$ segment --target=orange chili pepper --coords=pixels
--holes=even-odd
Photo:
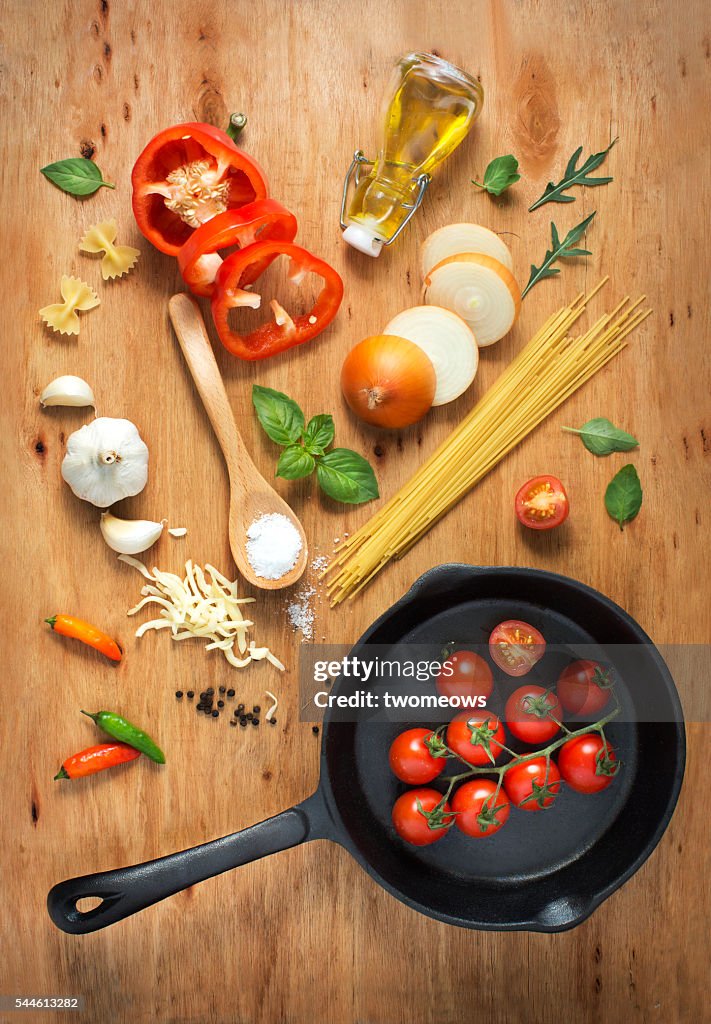
[[[140,756],[140,751],[124,743],[105,743],[88,748],[66,759],[54,779],[73,779],[87,776],[111,767],[134,760]]]
[[[80,619],[67,615],[56,615],[45,620],[52,628],[56,632],[62,635],[74,638],[97,650],[111,660],[118,662],[122,660],[122,653],[117,643],[110,637],[92,625]]]

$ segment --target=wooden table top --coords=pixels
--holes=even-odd
[[[284,677],[264,665],[228,677],[245,703],[263,703],[267,688],[279,694],[278,727],[241,731],[199,717],[177,704],[173,692],[227,679],[220,660],[159,634],[136,640],[125,612],[137,599],[141,579],[102,544],[95,508],[74,498],[59,476],[66,438],[87,419],[84,410],[39,410],[38,394],[52,377],[73,372],[92,382],[101,415],[125,416],[138,424],[152,454],[147,490],[118,507],[127,515],[187,526],[186,540],[160,539],[150,563],[177,570],[187,557],[233,572],[227,540],[227,481],[220,454],[167,321],[167,299],[182,286],[175,261],[153,250],[136,229],[130,205],[130,168],[157,130],[187,119],[225,125],[231,110],[248,112],[244,146],[266,167],[273,195],[298,214],[300,243],[334,264],[345,278],[346,296],[338,319],[319,341],[264,363],[244,365],[215,349],[233,407],[257,464],[270,477],[277,454],[250,412],[252,382],[286,390],[311,413],[334,412],[338,443],[364,452],[376,465],[383,496],[391,495],[493,380],[547,315],[605,274],[611,277],[600,308],[644,291],[655,311],[625,353],[543,424],[402,561],[388,568],[361,598],[333,611],[317,599],[315,640],[349,644],[428,567],[445,561],[536,566],[576,577],[620,602],[659,643],[711,642],[708,566],[710,453],[708,276],[704,256],[708,222],[710,24],[702,0],[562,3],[392,0],[211,3],[163,0],[142,4],[79,0],[41,6],[7,0],[0,43],[6,401],[1,402],[8,456],[1,499],[5,534],[4,672],[6,695],[1,724],[4,941],[0,994],[84,996],[85,1020],[297,1024],[554,1020],[701,1021],[707,1011],[709,883],[708,824],[697,795],[708,790],[708,725],[690,723],[686,781],[675,816],[657,851],[635,876],[578,929],[558,935],[470,933],[421,917],[386,894],[336,844],[307,844],[202,884],[106,931],[78,939],[55,930],[44,909],[47,890],[64,877],[146,860],[235,831],[304,799],[317,782],[319,740],[298,716],[297,666],[300,641],[286,622],[284,594],[260,595],[255,612],[259,634],[290,668]],[[551,217],[565,229],[596,209],[587,241],[594,254],[533,289],[510,336],[484,353],[472,392],[398,437],[358,426],[338,394],[338,370],[349,347],[419,298],[418,245],[431,230],[453,220],[473,220],[506,234],[521,282],[547,249]],[[376,262],[346,249],[337,227],[341,182],[354,148],[376,146],[381,101],[394,59],[411,49],[433,49],[481,77],[487,98],[473,134],[442,171],[408,232]],[[118,706],[157,735],[170,757],[165,769],[143,763],[76,784],[51,781],[64,756],[97,740],[78,710]],[[606,415],[641,439],[633,460],[643,481],[645,503],[637,520],[621,534],[606,515],[601,496],[622,456],[596,460],[559,427]],[[512,494],[524,479],[550,470],[567,482],[574,510],[565,529],[538,537],[522,533],[511,514]],[[303,520],[314,556],[331,554],[334,539],[362,524],[373,509],[336,507],[306,483],[277,484]],[[577,192],[575,205],[526,210],[579,144],[592,153],[619,135],[605,168],[615,183]],[[122,242],[141,247],[141,259],[131,276],[107,284],[76,243],[90,225],[113,216]],[[36,314],[58,298],[61,274],[74,273],[98,288],[102,306],[84,315],[78,340],[50,335]],[[128,652],[118,670],[46,629],[41,620],[58,610],[79,614],[112,630]],[[88,151],[115,187],[80,202],[57,191],[38,173],[41,165]],[[507,195],[495,201],[470,186],[492,156],[517,154],[523,178]]]

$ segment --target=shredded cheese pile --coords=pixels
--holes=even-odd
[[[255,602],[255,597],[237,597],[237,581],[230,581],[211,565],[207,564],[204,569],[188,560],[185,566],[186,575],[184,579],[173,573],[159,571],[156,567],[151,574],[143,563],[129,555],[121,554],[118,559],[134,567],[150,582],[141,589],[142,600],[127,613],[133,616],[148,604],[161,605],[160,617],[143,623],[134,634],[140,638],[148,631],[170,628],[173,641],[199,637],[208,640],[205,650],[221,650],[227,661],[236,668],[245,668],[255,661],[266,660],[283,672],[285,667],[266,646],[257,647],[254,640],[248,640],[248,632],[254,625],[253,621],[244,617],[240,606]],[[235,654],[235,645],[240,656]]]

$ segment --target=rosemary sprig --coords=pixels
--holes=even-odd
[[[529,213],[548,202],[569,203],[574,201],[576,197],[564,194],[568,189],[576,185],[592,187],[608,183],[613,181],[613,177],[588,178],[588,174],[602,164],[607,154],[618,140],[617,136],[604,151],[590,155],[579,168],[575,168],[582,151],[582,145],[575,151],[569,161],[561,181],[557,183],[549,182],[542,196],[529,208]]]
[[[545,278],[557,275],[560,271],[551,267],[556,260],[576,256],[591,255],[590,250],[571,248],[580,239],[595,216],[597,211],[593,212],[579,224],[570,230],[561,243],[555,223],[551,222],[551,228],[552,242],[551,249],[547,250],[541,266],[537,267],[532,263],[530,278],[522,293],[522,299],[534,285]]]

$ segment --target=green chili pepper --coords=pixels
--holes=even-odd
[[[92,714],[82,710],[82,713],[91,718],[101,729],[114,738],[125,743],[138,750],[156,763],[165,764],[165,755],[150,736],[116,713],[105,711]]]

